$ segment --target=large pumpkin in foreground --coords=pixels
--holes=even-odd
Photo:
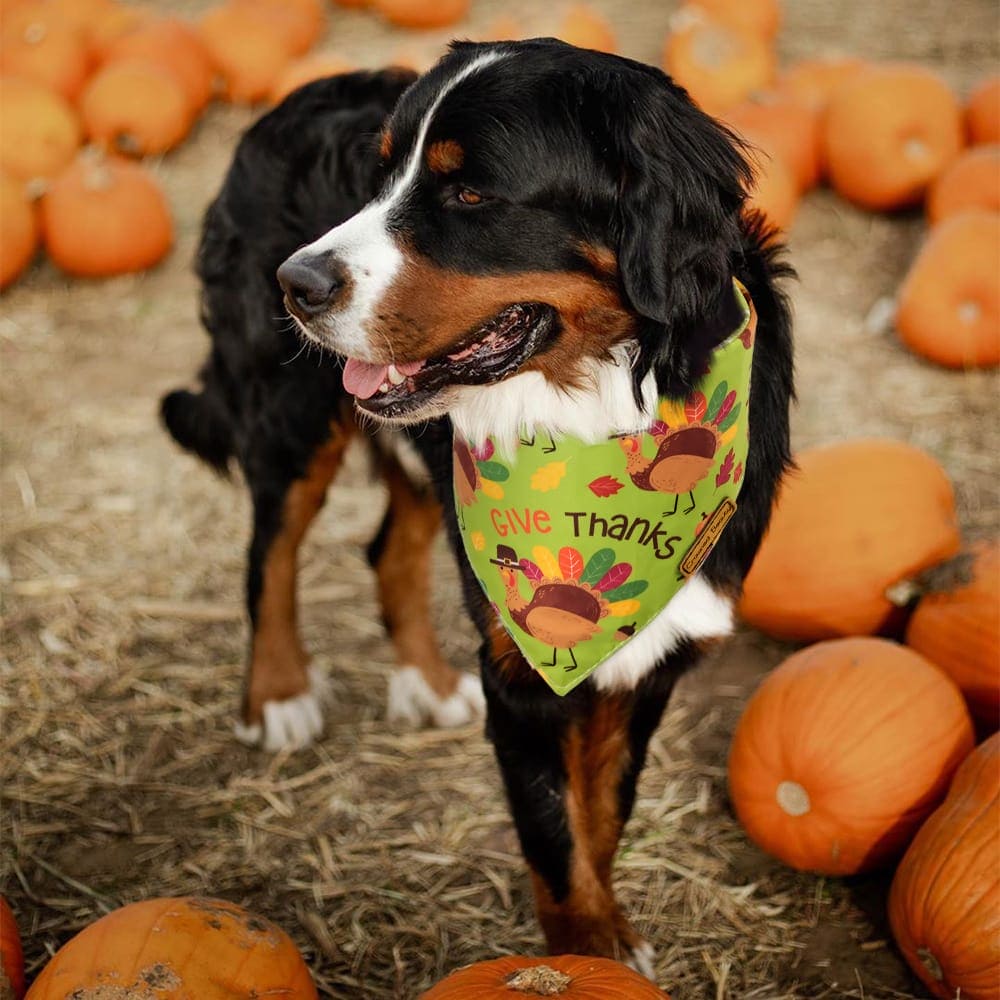
[[[952,487],[942,467],[928,454],[903,442],[881,439],[863,439],[810,449],[796,455],[796,468],[785,477],[771,524],[746,581],[740,610],[749,623],[778,638],[807,641],[843,636],[875,633],[885,628],[895,608],[886,593],[891,586],[959,552],[960,544]]]
[[[195,897],[154,899],[127,905],[91,924],[59,950],[30,989],[27,1000],[99,1000],[107,996],[173,996],[212,1000],[247,1000],[274,996],[286,1000],[316,1000],[317,994],[306,965],[290,938],[275,924],[239,906],[223,900]]]
[[[1000,733],[983,743],[959,768],[946,799],[922,827],[899,866],[889,895],[889,918],[896,940],[907,960],[935,997],[968,1000],[995,1000],[1000,993],[1000,779]]]
[[[619,963],[608,959],[571,955],[539,958],[508,957],[480,963],[460,969],[421,995],[420,1000],[517,1000],[534,997],[558,997],[562,1000],[669,1000],[669,996],[649,980]]]
[[[822,642],[792,655],[765,679],[749,702],[735,732],[729,760],[729,780],[732,803],[749,836],[760,846],[794,868],[845,876],[876,867],[901,853],[926,817],[943,798],[952,774],[974,745],[972,724],[960,692],[947,676],[910,649],[882,639],[854,638]]]
[[[908,624],[906,635],[906,643],[949,674],[963,692],[974,716],[985,725],[995,729],[1000,725],[1000,539],[976,543],[969,553],[955,560],[958,565],[955,577],[924,594]]]
[[[12,911],[4,898],[0,895],[0,998],[18,1000],[24,995],[25,978],[23,953],[17,926]]]

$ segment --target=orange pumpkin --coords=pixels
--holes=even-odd
[[[781,159],[792,171],[799,191],[806,192],[817,184],[820,176],[820,115],[807,104],[789,96],[772,91],[760,94],[736,106],[725,114],[725,123],[746,139],[772,157]]]
[[[173,241],[173,228],[168,206],[162,190],[151,174],[138,164],[89,151],[80,157],[55,179],[41,201],[43,238],[49,255],[55,264],[71,275],[101,277],[146,269],[158,262],[169,251]]]
[[[956,773],[946,800],[930,817],[913,840],[897,871],[889,893],[888,914],[894,937],[908,962],[934,996],[947,1000],[960,996],[964,1000],[996,1000],[1000,981],[1000,837],[1000,733],[987,740],[967,758]]]
[[[584,4],[575,4],[565,11],[559,30],[556,33],[557,37],[570,44],[581,48],[613,53],[618,50],[615,35],[606,18],[592,8]]]
[[[86,131],[92,141],[114,147],[119,152],[139,156],[162,153],[176,146],[188,133],[192,125],[194,112],[184,87],[171,72],[155,64],[134,57],[108,63],[91,78],[81,98],[80,109]]]
[[[460,21],[468,14],[469,0],[372,0],[371,6],[383,17],[391,23],[407,28],[426,29],[445,27]]]
[[[898,209],[919,201],[931,181],[959,154],[963,140],[962,112],[956,96],[944,81],[924,67],[906,64],[887,64],[866,67],[835,92],[828,106],[823,129],[823,159],[832,185],[839,194],[863,207],[876,210]]]
[[[326,77],[351,71],[355,68],[352,64],[340,57],[331,53],[323,53],[295,60],[287,65],[273,85],[270,92],[271,103],[278,103],[293,91],[310,82]]]
[[[828,56],[800,61],[791,65],[779,78],[778,89],[819,112],[825,110],[833,96],[843,84],[851,80],[865,64],[861,60],[853,57]]]
[[[772,227],[782,230],[789,228],[794,220],[799,201],[799,189],[796,178],[781,156],[763,154],[751,155],[754,171],[754,182],[746,202],[746,208],[761,212]]]
[[[211,9],[203,16],[198,25],[199,35],[218,74],[222,77],[225,97],[235,103],[251,103],[265,99],[290,60],[291,54],[287,38],[275,33],[268,24],[256,18],[249,18],[237,4],[227,3]]]
[[[1000,724],[1000,540],[975,544],[970,552],[954,560],[955,569],[947,580],[943,574],[938,576],[940,589],[930,588],[923,594],[908,624],[906,635],[907,644],[948,673],[963,692],[974,716],[984,724],[995,730]]]
[[[781,18],[781,10],[778,0],[691,0],[691,5],[702,10],[711,18],[733,26],[743,31],[750,31],[768,40],[773,40],[779,30]]]
[[[114,2],[106,11],[89,22],[86,35],[91,56],[98,63],[106,59],[111,48],[119,39],[156,19],[155,15],[148,9],[141,6]]]
[[[1000,255],[1000,214],[977,209],[964,211],[947,218],[932,229],[900,288],[897,305],[896,328],[903,343],[912,350],[938,364],[954,368],[995,365],[1000,363],[1000,277],[997,266]]]
[[[231,902],[197,897],[153,899],[124,906],[93,923],[62,947],[47,965],[28,993],[29,1000],[63,1000],[73,992],[144,996],[152,985],[158,995],[191,997],[200,1000],[230,1000],[237,996],[280,997],[284,1000],[315,1000],[317,994],[307,967],[290,938],[275,924]]]
[[[26,4],[5,12],[0,33],[0,74],[21,77],[35,81],[56,92],[70,101],[75,100],[85,81],[90,68],[90,58],[81,32],[44,5]]]
[[[695,9],[683,7],[676,17],[680,28],[667,35],[663,58],[664,68],[704,111],[713,115],[723,114],[750,94],[768,86],[774,76],[776,64],[775,54],[769,43],[758,35],[703,16]]]
[[[212,95],[214,72],[208,54],[194,29],[177,18],[161,18],[151,20],[112,42],[107,51],[107,60],[141,59],[172,74],[183,87],[192,110],[197,113],[207,104]]]
[[[514,17],[506,15],[495,18],[490,24],[482,37],[481,41],[501,41],[518,40],[528,37],[521,23]]]
[[[965,120],[969,141],[974,144],[989,143],[1000,143],[1000,74],[985,79],[973,90],[966,105]]]
[[[65,25],[73,28],[80,34],[92,62],[97,54],[92,45],[92,37],[95,26],[120,6],[115,0],[13,0],[19,6],[32,6]]]
[[[0,290],[12,283],[31,263],[38,245],[38,225],[33,206],[26,196],[24,184],[0,170]]]
[[[747,622],[776,637],[795,640],[813,640],[846,635],[872,634],[885,627],[895,610],[886,592],[893,585],[959,552],[960,544],[953,490],[945,472],[933,458],[916,447],[887,439],[860,439],[809,449],[796,456],[797,468],[786,475],[768,531],[746,581],[740,609]]]
[[[34,82],[17,78],[0,78],[0,168],[19,180],[30,182],[49,179],[60,171],[71,161],[79,146],[82,134],[81,126],[76,114],[67,102],[57,94]]]
[[[945,674],[910,649],[882,639],[850,638],[823,642],[793,654],[765,679],[750,700],[735,730],[729,760],[729,786],[734,809],[750,837],[761,847],[792,867],[834,875],[848,875],[876,867],[902,852],[923,821],[944,797],[952,774],[973,747],[973,727],[960,692]]]
[[[9,996],[14,1000],[21,1000],[24,994],[25,981],[23,951],[14,915],[5,899],[0,895],[0,998]]]
[[[245,16],[268,26],[286,40],[288,50],[294,56],[302,55],[315,44],[325,28],[325,10],[321,0],[230,0],[235,7],[243,10]]]
[[[926,208],[928,219],[933,224],[960,211],[977,208],[1000,212],[1000,143],[972,147],[963,153],[935,179],[928,192]]]
[[[669,1000],[669,996],[649,980],[619,963],[608,959],[571,955],[553,957],[531,958],[511,956],[468,966],[455,972],[420,996],[420,1000],[516,1000],[523,997],[558,997],[562,1000]]]

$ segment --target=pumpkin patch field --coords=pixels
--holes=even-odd
[[[185,949],[229,956],[228,922],[277,943],[296,996],[377,1000],[499,995],[658,996],[617,967],[546,956],[495,760],[478,722],[456,730],[396,730],[384,718],[391,655],[365,553],[386,501],[360,455],[351,454],[301,552],[300,591],[303,638],[326,683],[325,733],[309,748],[269,754],[234,739],[244,665],[243,568],[251,509],[242,482],[217,478],[175,447],[158,425],[159,396],[190,379],[205,351],[192,264],[204,210],[217,191],[239,136],[276,98],[320,73],[395,63],[429,66],[450,37],[509,38],[553,34],[671,69],[703,104],[752,143],[761,181],[752,202],[784,227],[793,266],[797,394],[791,429],[798,463],[742,601],[738,631],[680,683],[654,740],[616,866],[620,895],[635,927],[655,948],[656,986],[674,1000],[904,1000],[1000,998],[988,972],[1000,959],[996,810],[1000,696],[1000,382],[1000,15],[994,0],[592,0],[587,4],[517,0],[0,0],[0,958],[0,1000],[40,982],[36,996],[66,996],[63,984],[89,970],[95,947],[146,950],[162,963]],[[473,670],[479,641],[461,612],[458,578],[442,539],[432,563],[433,608],[443,652],[454,665]],[[168,972],[129,995],[166,999],[181,973]],[[554,992],[510,991],[508,977]]]

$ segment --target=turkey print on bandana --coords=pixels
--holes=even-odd
[[[648,427],[592,444],[565,435],[546,444],[523,441],[513,455],[499,454],[490,438],[475,445],[455,436],[453,469],[455,502],[466,554],[492,606],[525,657],[557,693],[566,694],[655,617],[706,559],[735,510],[748,452],[748,400],[756,316],[743,288],[736,286],[745,317],[737,330],[713,352],[707,372],[686,400],[661,399]]]

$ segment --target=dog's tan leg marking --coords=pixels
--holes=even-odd
[[[568,896],[557,903],[544,881],[532,872],[539,918],[551,954],[569,953],[603,955],[632,965],[649,976],[652,972],[648,946],[631,926],[616,901],[612,885],[612,864],[624,823],[619,800],[619,789],[630,760],[628,727],[631,715],[631,695],[599,697],[588,715],[573,723],[562,744],[566,776],[565,805],[572,842]]]
[[[324,504],[328,487],[339,470],[353,431],[353,426],[337,423],[331,437],[314,455],[305,477],[294,481],[289,488],[282,507],[281,527],[271,543],[262,570],[262,588],[257,607],[245,701],[244,722],[251,727],[266,724],[265,705],[288,701],[309,691],[308,657],[299,638],[296,589],[298,549],[309,527]],[[318,713],[318,708],[309,707],[310,714]],[[271,743],[270,734],[265,734],[266,743]]]
[[[389,514],[382,546],[373,563],[386,627],[395,651],[397,664],[389,683],[388,718],[414,725],[429,724],[442,727],[461,725],[484,713],[479,678],[457,671],[442,656],[431,621],[429,583],[433,543],[441,522],[441,508],[429,490],[414,483],[393,455],[385,456],[383,474],[389,491]]]

